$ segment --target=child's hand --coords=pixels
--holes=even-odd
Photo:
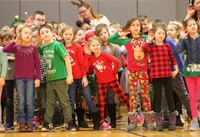
[[[40,81],[41,80],[37,79],[35,81],[35,86],[33,87],[38,88],[40,85]]]
[[[185,39],[187,37],[188,33],[189,32],[183,31],[180,32],[180,37],[181,39]]]
[[[73,77],[68,75],[68,77],[66,79],[67,84],[69,85],[73,83]]]
[[[86,87],[88,85],[88,81],[86,77],[86,76],[82,78],[82,83],[83,87]]]
[[[84,53],[90,55],[91,55],[91,52],[88,46],[89,45],[85,45],[84,48]]]
[[[131,31],[127,30],[125,31],[124,31],[120,33],[119,32],[120,37],[124,38],[125,37],[129,34],[131,33],[129,32]]]
[[[195,9],[193,5],[191,4],[190,3],[187,7],[187,13],[190,17],[195,14]]]
[[[5,77],[0,77],[0,87],[3,87],[5,84]]]
[[[13,41],[17,44],[20,44],[21,43],[21,39],[19,34],[17,34],[16,39]]]
[[[172,72],[172,78],[175,78],[178,73],[178,70],[176,70]]]

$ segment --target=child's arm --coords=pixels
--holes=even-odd
[[[109,37],[107,40],[112,43],[119,45],[124,45],[131,39],[127,38],[123,38],[123,39],[119,37],[123,37],[127,35],[129,33],[127,32],[121,32],[123,33],[118,34],[120,33],[116,33]]]
[[[35,85],[35,89],[36,88],[40,86],[40,79],[41,73],[40,69],[41,71],[40,67],[40,63],[38,51],[36,47],[33,48],[35,48],[34,51],[35,49],[34,56],[35,63],[36,73]]]
[[[12,42],[8,44],[3,47],[3,51],[5,52],[12,53],[16,52],[15,51],[16,46],[15,48],[16,43],[14,42]]]
[[[0,52],[0,58],[2,65],[1,63],[2,70],[1,68],[0,82],[0,87],[3,87],[4,83],[5,85],[5,80],[7,69],[7,61],[6,54],[1,51]]]
[[[184,39],[180,39],[177,45],[176,46],[176,51],[177,53],[181,53],[182,51],[186,49],[186,47],[184,43]]]
[[[73,80],[72,70],[71,63],[69,56],[63,56],[63,58],[65,62],[66,67],[68,75],[66,79],[67,84],[72,84]]]

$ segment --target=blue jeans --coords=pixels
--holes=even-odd
[[[33,121],[34,113],[34,97],[35,93],[34,86],[34,79],[30,79],[16,78],[16,83],[18,95],[18,122],[29,123],[31,123]]]
[[[70,100],[72,111],[73,114],[74,112],[74,106],[75,102],[76,90],[77,86],[79,87],[83,94],[83,96],[86,101],[90,111],[95,113],[95,112],[99,111],[98,110],[95,104],[93,99],[92,98],[90,91],[90,88],[88,84],[86,87],[83,87],[82,83],[82,79],[74,79],[72,84],[70,85],[69,86],[68,92]]]

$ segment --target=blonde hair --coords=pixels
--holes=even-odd
[[[95,36],[91,37],[88,39],[88,43],[89,47],[94,40],[99,42],[100,45],[102,45],[102,42],[99,37]]]

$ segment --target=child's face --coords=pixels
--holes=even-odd
[[[101,46],[99,42],[100,41],[94,40],[89,44],[89,49],[94,53],[99,53],[101,50]]]
[[[131,34],[134,36],[138,36],[140,33],[141,29],[141,25],[139,21],[137,20],[136,20],[131,24],[130,28]]]
[[[89,30],[91,30],[91,26],[89,24],[85,23],[82,25],[82,28],[84,31],[85,32]]]
[[[42,28],[39,33],[42,40],[44,40],[45,44],[46,43],[50,42],[53,38],[53,35],[50,29],[46,28]]]
[[[109,27],[109,30],[108,28],[110,36],[116,33],[117,31],[117,29],[113,27]]]
[[[149,31],[149,24],[147,19],[143,20],[145,21],[141,21],[142,27],[142,32],[145,33]]]
[[[83,30],[78,30],[77,34],[76,35],[76,41],[79,43],[81,43],[85,41],[85,37],[84,32]]]
[[[197,23],[193,20],[189,20],[191,21],[188,21],[186,29],[188,33],[188,34],[192,34],[197,33],[198,28]]]
[[[62,34],[64,35],[62,35],[65,42],[66,43],[72,43],[73,37],[74,39],[74,34],[72,29],[68,29]]]
[[[178,32],[176,30],[174,25],[168,25],[167,28],[167,36],[172,38],[174,39],[178,38],[177,37]]]
[[[104,27],[99,34],[99,38],[100,38],[102,42],[107,42],[107,39],[109,36],[108,32]]]
[[[32,43],[35,44],[36,44],[38,37],[38,31],[36,30],[37,31],[33,31],[32,34]]]
[[[2,40],[2,44],[5,45],[9,43],[13,40],[13,38],[8,36],[7,34]]]
[[[164,30],[162,28],[158,28],[155,33],[155,38],[156,42],[163,42],[163,40],[164,40],[166,35]]]
[[[21,40],[25,42],[31,42],[32,36],[32,30],[29,28],[24,28],[21,32]]]

